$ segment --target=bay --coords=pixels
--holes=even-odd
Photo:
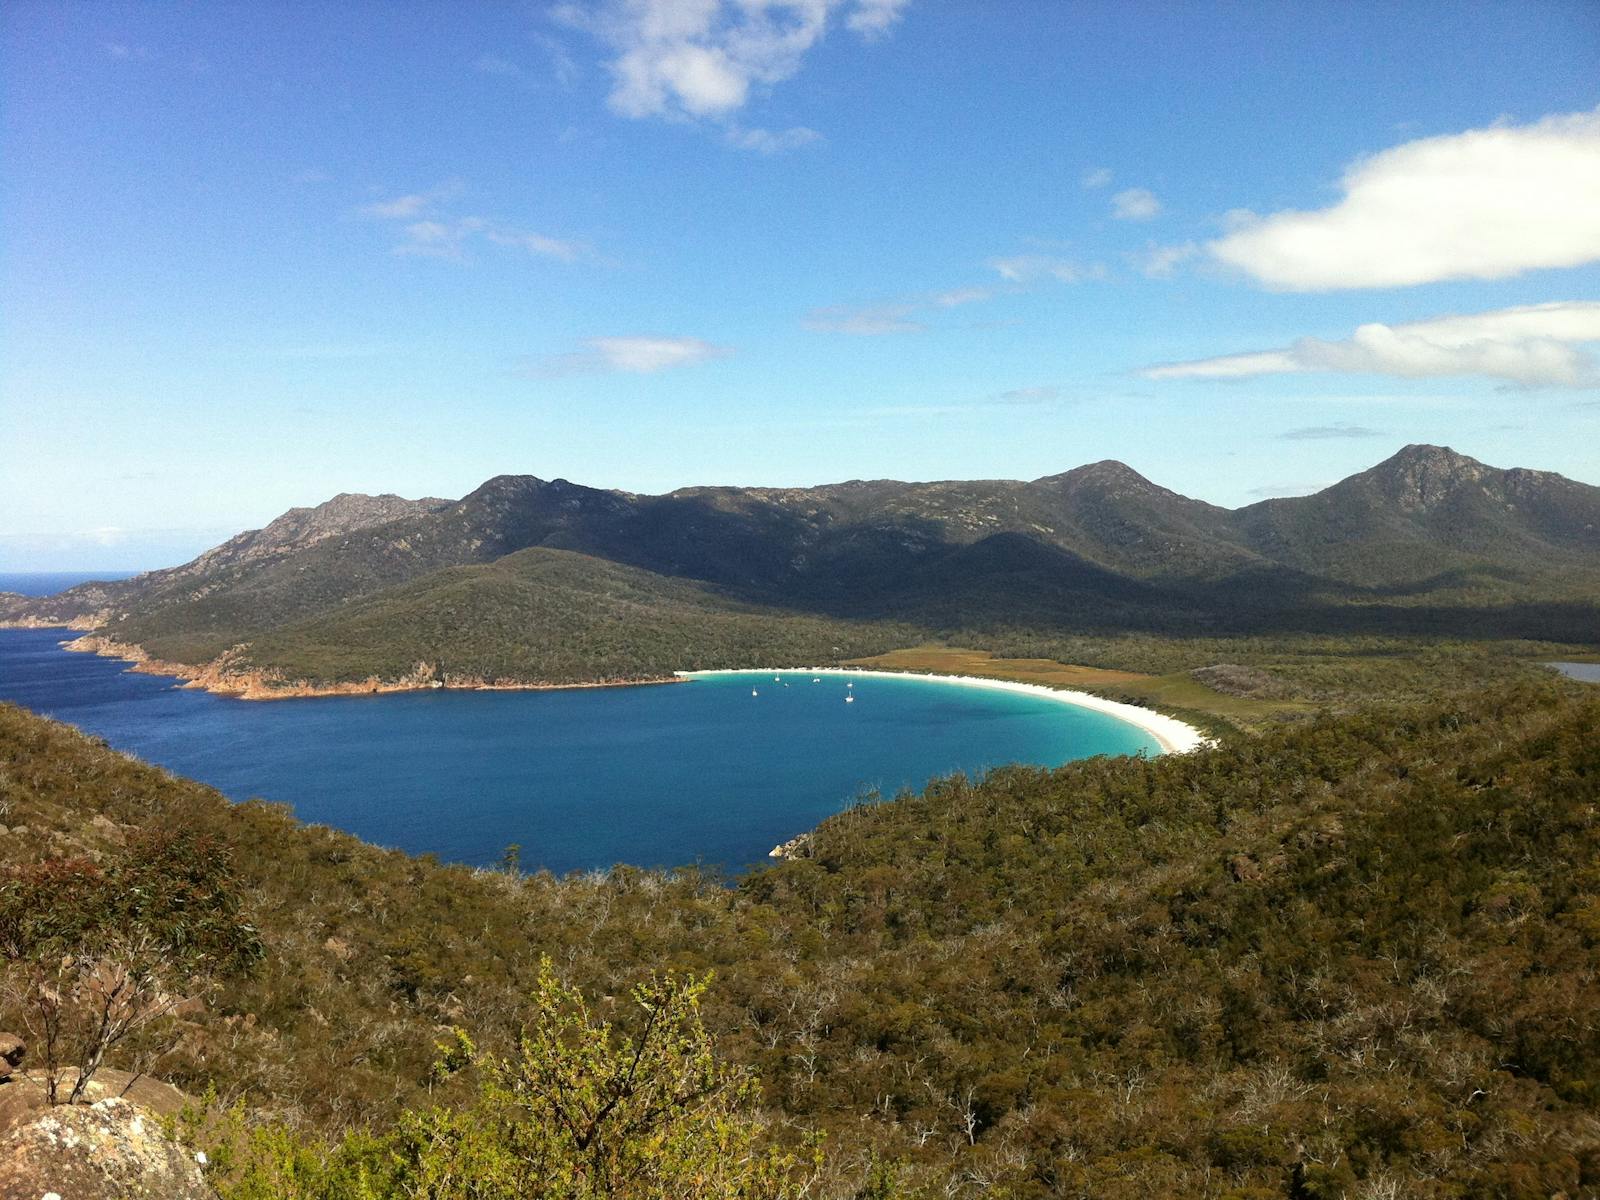
[[[0,630],[0,698],[80,727],[149,762],[209,784],[236,800],[259,798],[290,804],[301,819],[341,828],[378,844],[475,865],[495,864],[508,844],[520,845],[523,867],[566,872],[626,863],[642,866],[708,865],[736,871],[766,860],[767,851],[872,791],[888,796],[958,770],[974,774],[1009,762],[1051,766],[1095,754],[1158,753],[1146,732],[1108,715],[1043,698],[909,677],[844,679],[784,672],[781,680],[729,674],[665,685],[549,691],[442,691],[251,702],[179,687],[170,678],[133,673],[118,661],[60,649],[65,630]]]

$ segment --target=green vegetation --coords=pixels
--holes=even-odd
[[[15,708],[0,708],[0,776],[10,868],[87,857],[111,870],[147,828],[218,840],[231,856],[227,887],[260,937],[260,960],[218,977],[204,1007],[168,1017],[147,1061],[152,1072],[248,1114],[218,1181],[240,1187],[298,1162],[309,1181],[364,1164],[366,1193],[305,1182],[303,1196],[400,1195],[436,1166],[482,1164],[488,1180],[510,1154],[532,1153],[598,1178],[577,1145],[515,1127],[551,1096],[517,1080],[564,1078],[592,1100],[614,1085],[623,1045],[649,1041],[651,1011],[672,1009],[673,1049],[653,1061],[652,1082],[704,1078],[720,1089],[710,1132],[691,1102],[663,1128],[662,1171],[677,1170],[724,1136],[753,1171],[778,1152],[812,1196],[1546,1197],[1600,1189],[1600,740],[1600,695],[1550,676],[1279,725],[1191,757],[1090,760],[1053,771],[1012,768],[848,811],[817,830],[808,856],[726,884],[696,872],[617,871],[566,878],[456,868],[375,849],[259,804],[236,806]],[[473,1043],[435,1070],[440,1026],[466,1029]],[[778,1194],[775,1174],[744,1194]],[[639,1149],[611,1141],[620,1164]]]
[[[451,568],[340,608],[335,613],[268,633],[255,640],[243,665],[272,667],[290,678],[335,681],[403,677],[423,664],[443,680],[533,680],[562,683],[671,676],[672,671],[780,663],[819,664],[900,644],[912,636],[907,627],[881,623],[854,623],[754,609],[722,598],[706,586],[567,552],[540,548],[521,551],[482,566]]]
[[[1108,698],[1173,713],[1213,733],[1257,729],[1276,722],[1303,719],[1322,711],[1352,711],[1380,696],[1392,700],[1413,700],[1516,681],[1537,682],[1549,673],[1540,663],[1576,655],[1574,648],[1542,643],[1430,641],[1398,638],[1337,639],[1311,636],[1178,638],[1136,634],[1067,637],[998,630],[987,637],[1003,654],[931,644],[851,661],[863,667],[991,677],[1091,692]]]
[[[522,1200],[536,1181],[538,1196],[552,1200],[736,1200],[798,1195],[796,1158],[763,1145],[754,1078],[716,1062],[697,1009],[705,981],[654,978],[632,989],[641,1027],[636,1037],[617,1037],[608,1023],[595,1021],[581,995],[557,981],[545,958],[530,1003],[530,1017],[509,1057],[480,1053],[459,1029],[434,1067],[440,1076],[471,1068],[480,1082],[466,1104],[438,1104],[404,1114],[395,1128],[382,1136],[348,1131],[335,1145],[308,1144],[282,1125],[249,1126],[237,1107],[219,1123],[192,1109],[180,1122],[190,1142],[213,1147],[212,1179],[227,1200],[333,1200],[344,1197],[425,1196],[439,1200]]]

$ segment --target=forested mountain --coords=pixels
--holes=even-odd
[[[532,1154],[543,1171],[645,1155],[680,1185],[602,1191],[609,1196],[1084,1198],[1575,1200],[1599,1190],[1600,830],[1600,698],[1551,678],[1284,726],[1187,757],[1091,759],[1051,771],[1015,767],[839,814],[815,832],[809,855],[726,884],[695,871],[590,873],[565,879],[451,867],[390,852],[166,775],[69,729],[0,704],[0,951],[15,979],[48,981],[47,1010],[73,1016],[97,994],[72,982],[107,953],[161,953],[158,980],[194,1000],[114,1047],[110,1061],[241,1106],[191,1128],[227,1200],[525,1196]],[[649,1024],[628,989],[659,971],[712,978],[679,1052],[701,1087],[749,1070],[761,1085],[723,1091],[735,1111],[695,1125],[669,1104],[638,1126],[626,1105],[588,1141],[564,1141],[553,1105],[605,1095],[607,1063]],[[799,1157],[760,1185],[736,1191],[700,1173],[752,1161],[725,1150],[730,1132]],[[27,986],[0,991],[0,1028],[38,1021]],[[505,1053],[522,1057],[521,1091],[496,1093]],[[637,1086],[652,1089],[677,1060],[654,1054]],[[610,1025],[608,1054],[587,1038],[600,1020]]]
[[[437,572],[485,565],[533,548],[586,556],[595,580],[607,579],[606,563],[647,572],[664,606],[655,616],[703,642],[696,616],[734,604],[743,615],[909,625],[932,635],[987,629],[1125,629],[1185,633],[1279,631],[1448,633],[1590,641],[1600,610],[1600,489],[1544,472],[1494,469],[1444,448],[1412,445],[1380,465],[1309,497],[1272,500],[1231,511],[1180,496],[1111,461],[1035,480],[920,483],[858,481],[805,489],[688,488],[663,496],[644,496],[522,476],[497,476],[457,502],[342,496],[314,510],[295,510],[261,531],[241,535],[185,566],[35,601],[13,596],[0,603],[0,619],[71,622],[170,660],[200,664],[242,645],[254,665],[334,677],[331,665],[303,653],[311,641],[348,647],[340,673],[381,674],[394,664],[383,648],[404,634],[407,621],[436,631],[436,657],[455,661],[494,616],[505,575],[453,575],[422,583]],[[636,652],[625,632],[613,631],[604,669],[598,659],[589,675],[598,677]],[[488,675],[517,677],[527,659],[476,655]],[[541,636],[561,638],[565,625],[543,624]],[[694,583],[696,601],[684,607],[684,581]],[[524,572],[521,592],[542,586]],[[550,612],[575,609],[552,596]]]

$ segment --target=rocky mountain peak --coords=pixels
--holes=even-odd
[[[1483,483],[1500,472],[1448,447],[1413,443],[1365,473],[1364,477],[1376,482],[1405,508],[1429,508],[1453,495],[1463,486]]]
[[[1038,479],[1034,483],[1066,488],[1070,490],[1083,489],[1108,490],[1159,490],[1156,485],[1123,462],[1116,460],[1103,460],[1075,468],[1063,473]]]

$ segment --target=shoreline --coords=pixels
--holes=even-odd
[[[1091,693],[1030,683],[973,676],[946,675],[928,672],[830,667],[792,667],[788,668],[750,668],[676,672],[682,678],[733,675],[808,674],[871,678],[909,678],[1032,695],[1101,712],[1135,726],[1154,739],[1163,754],[1183,754],[1213,746],[1216,741],[1194,727],[1176,718],[1143,707],[1103,698]]]
[[[1002,679],[918,671],[839,667],[735,668],[673,672],[671,676],[561,683],[474,679],[436,680],[423,664],[409,676],[387,681],[375,678],[345,683],[314,684],[303,681],[286,682],[262,670],[229,671],[225,655],[202,666],[155,659],[140,647],[60,624],[23,626],[7,623],[7,627],[52,628],[79,635],[57,642],[64,651],[94,654],[128,663],[130,671],[181,680],[181,687],[251,702],[346,696],[365,696],[434,691],[551,691],[648,686],[683,683],[694,678],[724,675],[808,674],[871,678],[908,678],[1031,695],[1096,711],[1127,722],[1153,738],[1162,754],[1183,754],[1215,745],[1215,740],[1185,722],[1151,709],[1108,699],[1084,691]]]
[[[285,682],[262,670],[230,671],[219,659],[203,665],[183,664],[152,658],[142,648],[90,633],[57,642],[63,651],[92,654],[128,663],[130,671],[181,680],[181,688],[198,690],[243,701],[259,702],[344,696],[352,697],[436,691],[539,691],[578,690],[674,684],[682,682],[678,676],[560,683],[468,678],[442,680],[417,672],[397,680],[368,679],[361,681],[315,684],[304,681]],[[69,626],[55,625],[43,627],[71,630]]]

